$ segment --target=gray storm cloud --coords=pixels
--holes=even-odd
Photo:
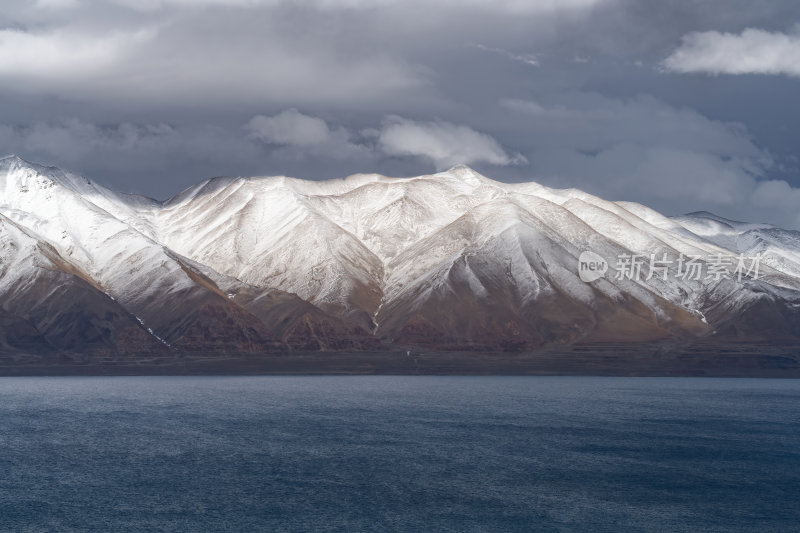
[[[266,0],[7,0],[0,11],[0,151],[83,173],[114,188],[163,198],[210,176],[284,174],[320,180],[362,171],[414,176],[463,162],[496,179],[513,181],[533,179],[555,187],[579,187],[608,198],[639,201],[671,214],[706,208],[734,218],[764,221],[800,228],[800,162],[794,141],[800,134],[800,106],[795,105],[798,84],[797,7],[793,0],[758,3],[736,0],[669,2],[621,0],[460,1]]]

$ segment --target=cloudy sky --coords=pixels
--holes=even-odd
[[[639,201],[671,215],[703,209],[733,218],[766,221],[800,230],[800,8],[795,0],[493,0],[300,0],[4,0],[0,15],[0,151],[76,171],[116,189],[164,199],[205,178],[220,175],[288,175],[317,179],[374,171],[396,176],[417,175],[464,163],[499,181],[535,180],[554,187],[577,187],[610,199]]]

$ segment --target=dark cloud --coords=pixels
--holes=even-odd
[[[728,216],[764,220],[799,228],[800,170],[794,139],[800,135],[800,108],[794,105],[798,88],[795,62],[798,13],[794,0],[758,3],[741,0],[696,1],[572,0],[437,1],[287,0],[9,0],[0,14],[0,150],[77,171],[116,188],[164,197],[211,175],[289,174],[316,179],[369,171],[411,176],[463,161],[502,181],[535,179],[551,186],[580,187],[609,198],[640,201],[672,214],[706,207]]]

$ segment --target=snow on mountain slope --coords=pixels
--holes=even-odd
[[[74,180],[65,180],[63,173],[27,164],[17,158],[0,162],[0,212],[16,223],[27,227],[36,238],[49,244],[66,263],[85,273],[98,289],[129,311],[158,340],[172,347],[188,350],[223,349],[246,351],[278,348],[281,341],[271,336],[274,331],[253,314],[230,298],[205,275],[182,260],[180,256],[136,229],[136,225],[147,228],[153,220],[140,214],[152,210],[154,204],[142,202],[120,206],[118,197],[106,196],[104,201],[126,217],[137,216],[140,224],[128,224],[82,196]],[[95,200],[97,188],[87,184],[84,191]],[[294,305],[307,308],[306,302],[297,301]]]
[[[271,339],[277,340],[290,348],[308,350],[373,349],[378,347],[378,342],[363,329],[326,314],[320,309],[295,295],[275,289],[264,289],[244,283],[237,279],[223,275],[208,267],[181,257],[183,262],[217,286],[232,301],[260,320]]]
[[[11,156],[0,159],[0,175],[12,172],[21,173],[27,177],[17,184],[20,188],[15,192],[30,193],[32,185],[29,180],[36,184],[52,187],[59,186],[76,194],[83,200],[87,201],[141,231],[152,232],[152,228],[146,226],[146,219],[140,216],[140,210],[157,207],[160,203],[147,197],[129,194],[118,193],[102,186],[86,178],[52,166],[48,167],[28,162],[16,156]],[[9,194],[7,203],[13,203],[15,189],[7,189],[3,192]]]
[[[386,302],[378,316],[379,331],[391,337],[403,336],[404,316],[432,325],[445,308],[454,316],[461,315],[459,334],[465,339],[512,334],[531,347],[544,342],[567,342],[590,336],[608,338],[622,335],[640,340],[690,332],[696,334],[707,329],[700,316],[689,312],[660,296],[658,290],[627,280],[604,279],[593,285],[580,281],[575,268],[581,251],[588,249],[609,256],[627,251],[618,244],[605,238],[566,209],[541,198],[528,197],[519,203],[510,198],[500,198],[480,205],[450,225],[408,249],[388,266],[391,276],[387,279]],[[500,316],[504,316],[505,331],[496,324]],[[637,335],[631,332],[631,324],[636,324]],[[658,286],[661,280],[653,280],[652,284]]]
[[[496,184],[465,167],[456,167],[448,172],[430,176],[402,179],[393,179],[372,175],[372,182],[365,176],[361,178],[362,184],[343,194],[333,195],[316,193],[308,195],[309,202],[330,219],[355,235],[385,263],[404,249],[450,223],[472,208],[506,193]]]
[[[382,277],[382,263],[358,238],[316,210],[306,197],[293,190],[286,178],[249,180],[218,179],[207,183],[196,191],[168,203],[152,218],[159,229],[158,238],[167,246],[179,253],[222,273],[258,287],[278,289],[295,294],[323,309],[349,318],[367,329],[371,328],[371,315],[377,307],[381,294],[379,281]]]
[[[59,351],[111,354],[150,353],[166,353],[165,348],[146,332],[133,315],[97,288],[89,277],[61,257],[56,250],[0,214],[0,291],[1,313],[6,323],[10,317],[16,317],[16,323],[0,332],[0,347],[39,351]],[[26,330],[30,330],[24,335],[26,342],[15,342],[8,336],[17,337]]]
[[[672,217],[673,220],[694,234],[727,249],[737,252],[741,251],[738,241],[738,236],[750,230],[768,229],[774,226],[763,224],[753,224],[726,219],[705,211],[701,211],[681,216]]]
[[[491,180],[464,166],[447,171],[413,178],[390,178],[373,174],[357,175],[341,180],[314,182],[285,178],[215,179],[179,195],[156,215],[160,241],[192,259],[251,284],[293,292],[327,310],[367,325],[367,315],[376,320],[378,333],[388,335],[438,291],[454,292],[453,267],[459,263],[458,280],[477,301],[507,290],[526,302],[532,293],[542,298],[546,287],[583,306],[597,305],[596,298],[618,301],[624,296],[634,302],[643,320],[663,330],[665,321],[678,316],[675,328],[701,328],[691,321],[703,318],[702,297],[711,290],[712,280],[665,280],[659,277],[639,281],[604,279],[590,289],[574,275],[579,253],[591,249],[611,262],[624,253],[650,258],[652,253],[676,263],[682,256],[698,256],[705,267],[714,257],[735,251],[698,235],[674,221],[638,204],[609,202],[574,189],[553,190],[534,183],[508,185]],[[516,268],[520,275],[501,288],[486,289],[467,259],[492,248],[483,265],[483,275],[500,279],[507,268]],[[521,251],[513,258],[495,248],[501,242],[512,248],[515,240],[525,249],[554,247],[568,251],[541,259],[539,272],[531,266],[536,262]],[[729,285],[730,299],[746,306],[749,301],[744,283]],[[784,287],[800,288],[795,279],[784,280]],[[479,211],[486,213],[470,225],[462,219],[478,216]],[[671,266],[668,273],[674,278],[677,266]],[[765,275],[778,276],[766,266]]]
[[[160,296],[169,292],[187,290],[194,284],[181,267],[173,261],[161,246],[90,201],[86,200],[73,186],[74,182],[64,180],[63,173],[29,165],[18,160],[4,161],[0,171],[0,211],[17,223],[31,229],[38,236],[52,245],[64,259],[84,270],[105,293],[122,303],[151,328],[157,329],[162,325],[150,316],[158,313]]]
[[[697,212],[671,218],[683,227],[704,240],[737,253],[752,256],[760,255],[762,264],[795,278],[800,278],[800,231],[782,229],[768,224],[757,224],[734,221],[706,212]],[[784,278],[780,283],[786,287],[788,281]],[[789,280],[788,286],[796,288]]]
[[[529,349],[553,343],[685,338],[722,331],[750,332],[736,317],[769,315],[782,333],[794,331],[793,315],[800,310],[800,236],[766,225],[736,223],[701,213],[672,219],[636,203],[607,201],[575,189],[555,190],[534,183],[508,184],[493,181],[464,166],[411,179],[364,174],[320,182],[281,177],[211,179],[190,188],[165,203],[118,194],[69,173],[8,158],[0,161],[0,213],[52,248],[57,254],[174,348],[253,351],[292,343],[325,349],[369,346],[371,332],[388,342],[468,349]],[[691,256],[708,272],[717,257],[761,253],[766,257],[759,280],[705,276],[681,277],[682,261]],[[587,250],[604,258],[610,267],[605,276],[587,284],[578,277],[578,257]],[[619,275],[617,262],[627,255],[646,260],[638,277]],[[655,274],[648,271],[647,262],[655,258],[669,264]]]

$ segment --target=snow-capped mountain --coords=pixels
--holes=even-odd
[[[782,229],[769,224],[756,224],[733,221],[705,212],[697,212],[674,218],[682,226],[709,241],[733,251],[748,255],[761,255],[763,263],[777,270],[795,277],[800,277],[800,231]]]
[[[461,166],[436,174],[403,179],[367,173],[320,182],[281,177],[217,178],[200,183],[165,202],[116,193],[77,175],[11,157],[0,160],[0,350],[77,351],[93,348],[110,353],[256,352],[280,350],[373,350],[385,346],[421,347],[454,350],[525,350],[579,343],[624,342],[723,337],[733,339],[800,339],[800,232],[730,221],[703,212],[670,219],[640,204],[607,201],[574,189],[554,190],[534,183],[502,184]],[[593,280],[583,280],[580,259],[587,252],[607,270]]]

